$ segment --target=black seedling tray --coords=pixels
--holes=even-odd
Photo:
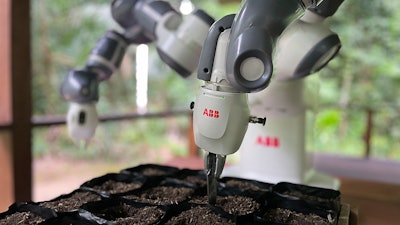
[[[231,224],[246,225],[250,224],[271,225],[289,225],[293,224],[308,225],[337,225],[338,217],[340,213],[340,192],[333,190],[289,183],[285,182],[276,184],[272,184],[246,179],[231,177],[221,178],[218,187],[218,193],[215,205],[208,205],[206,173],[202,170],[179,169],[174,167],[151,164],[146,164],[123,170],[119,173],[112,173],[92,179],[82,184],[80,188],[70,193],[51,200],[37,203],[16,203],[10,206],[8,211],[0,214],[0,225],[7,224],[17,224],[17,222],[9,222],[4,219],[19,216],[26,220],[32,218],[37,220],[34,224],[54,224],[101,225],[150,224]]]

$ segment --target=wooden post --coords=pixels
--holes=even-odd
[[[5,1],[0,1],[0,124],[10,124],[12,119],[11,112],[11,91],[10,84],[11,86],[10,65],[10,23],[10,4],[11,0],[7,0]],[[2,130],[0,133],[0,184],[0,212],[5,211],[10,204],[14,201],[13,185],[12,176],[13,178],[11,154],[11,130]]]
[[[31,122],[31,75],[30,22],[30,0],[1,0],[0,3],[0,110],[0,123],[9,125],[9,128],[0,132],[0,165],[1,173],[0,177],[1,181],[0,189],[1,203],[0,208],[4,209],[5,205],[9,205],[14,201],[31,201],[32,183]]]
[[[31,46],[30,42],[31,38],[30,25],[30,0],[4,0],[10,2],[11,8],[11,59],[12,113],[12,150],[14,181],[14,193],[15,201],[29,201],[32,197],[32,155],[31,151],[32,147],[31,142],[32,135],[31,117],[32,112],[31,99]]]

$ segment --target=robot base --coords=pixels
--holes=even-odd
[[[330,176],[316,171],[313,169],[309,169],[304,172],[304,176],[296,178],[294,177],[290,178],[286,177],[281,177],[271,176],[267,173],[262,173],[251,171],[247,171],[241,170],[239,166],[235,165],[225,167],[221,177],[237,177],[239,178],[255,180],[268,183],[288,182],[307,185],[316,187],[332,189],[339,190],[340,186],[340,181],[336,178]]]
[[[260,92],[249,95],[250,110],[252,115],[266,115],[267,121],[265,127],[258,124],[249,124],[247,131],[239,151],[239,161],[237,165],[225,168],[222,175],[238,177],[257,180],[269,183],[276,183],[284,181],[294,183],[333,189],[339,189],[339,180],[317,172],[313,168],[311,153],[306,151],[305,141],[306,125],[306,106],[303,95],[303,84],[302,80],[291,80],[289,81],[275,81],[266,89]]]

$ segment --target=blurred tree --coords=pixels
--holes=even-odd
[[[341,109],[336,131],[340,139],[351,138],[361,140],[365,123],[363,123],[365,115],[368,109],[372,109],[374,113],[373,148],[374,154],[380,157],[400,156],[399,134],[400,126],[400,103],[399,99],[400,91],[397,87],[400,85],[400,66],[398,62],[400,58],[399,50],[400,46],[400,29],[398,25],[400,14],[398,10],[400,6],[400,2],[373,0],[368,1],[356,0],[345,1],[336,14],[329,21],[332,27],[340,36],[343,46],[338,57],[331,62],[328,67],[320,72],[320,98],[321,104],[337,105]],[[352,135],[353,130],[359,130],[357,136]],[[362,148],[354,144],[349,148]],[[353,116],[349,115],[352,110]],[[357,113],[353,112],[356,108]]]

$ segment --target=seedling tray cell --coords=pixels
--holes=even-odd
[[[277,184],[272,187],[272,191],[283,196],[294,199],[299,199],[308,202],[308,203],[321,208],[329,210],[333,210],[337,213],[341,212],[340,211],[340,192],[335,190],[321,188],[304,185],[282,182]]]
[[[117,194],[122,194],[127,192],[132,191],[141,187],[144,185],[147,179],[143,175],[138,175],[122,173],[111,173],[95,178],[82,184],[81,187],[87,189],[96,191],[102,193],[106,195]]]
[[[114,223],[103,219],[96,216],[84,210],[79,210],[77,211],[60,213],[54,218],[49,219],[44,222],[39,224],[40,225],[118,225]]]
[[[225,186],[230,187],[238,188],[239,190],[244,191],[264,192],[269,192],[273,185],[268,183],[252,180],[240,178],[230,177],[225,177],[220,180]]]
[[[156,183],[153,186],[147,185],[144,187],[125,195],[121,195],[122,198],[135,201],[160,205],[167,205],[178,204],[187,200],[197,191],[192,185],[185,183],[181,181],[168,179],[168,180],[161,181]]]
[[[147,225],[154,224],[158,224],[161,220],[166,214],[168,208],[166,207],[148,204],[128,201],[124,199],[120,198],[110,198],[95,202],[91,202],[86,204],[82,206],[82,208],[101,218],[121,225],[140,224]]]
[[[38,224],[46,220],[46,219],[53,218],[57,216],[54,210],[41,206],[35,203],[21,202],[23,203],[15,203],[11,205],[7,211],[0,214],[0,225],[20,224],[29,225],[34,224]]]
[[[65,194],[58,197],[52,200],[38,203],[41,206],[53,209],[56,212],[68,212],[77,210],[81,207],[80,206],[88,202],[96,201],[101,200],[102,197],[105,197],[100,194],[91,190],[77,189],[69,194]]]
[[[209,205],[203,204],[183,203],[183,204],[172,207],[167,216],[161,224],[170,225],[194,224],[203,225],[213,224],[222,225],[232,225],[236,224],[233,217],[219,208]]]
[[[153,164],[145,164],[134,167],[125,169],[121,171],[121,173],[134,174],[148,176],[152,177],[163,176],[174,176],[179,170],[178,168],[174,167],[161,165]]]

